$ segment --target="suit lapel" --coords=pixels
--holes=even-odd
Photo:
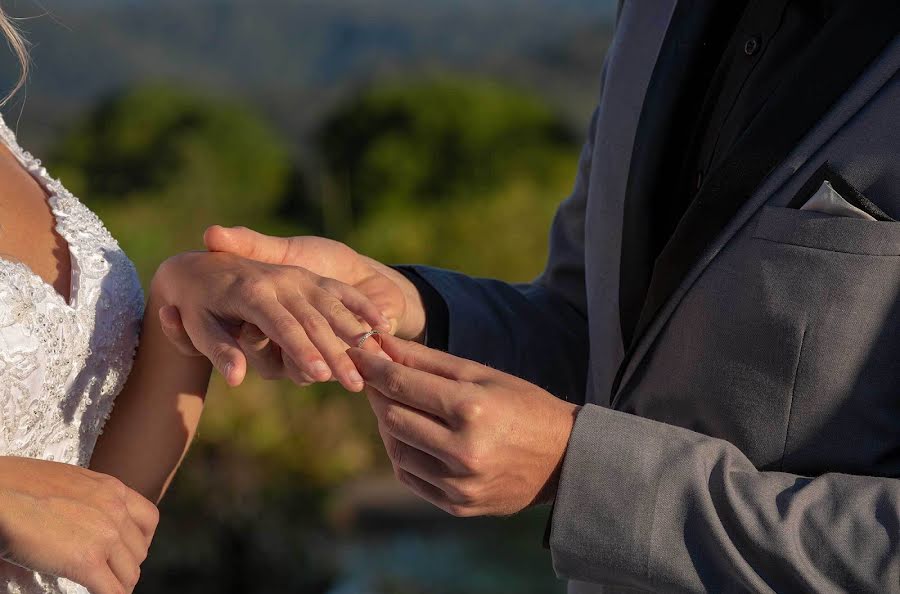
[[[640,315],[658,248],[653,241],[660,234],[653,224],[653,211],[664,206],[655,201],[661,175],[674,156],[664,154],[670,136],[683,133],[678,117],[680,98],[688,84],[705,84],[700,80],[691,80],[701,49],[702,39],[714,12],[715,0],[679,0],[675,8],[648,85],[635,135],[624,198],[619,295],[620,320],[623,342],[626,347],[630,344]]]
[[[637,351],[645,352],[655,336],[647,334],[649,327],[715,238],[721,233],[761,182],[796,146],[896,34],[900,8],[895,0],[880,0],[869,3],[866,11],[848,10],[850,3],[842,4],[818,37],[797,60],[794,67],[717,169],[710,174],[703,188],[690,206],[656,261],[631,344],[613,386],[613,404],[621,390],[626,369],[633,370],[640,361],[631,361]],[[647,199],[642,197],[644,204],[635,205],[633,217],[646,216]],[[626,216],[625,234],[632,232],[630,217]]]

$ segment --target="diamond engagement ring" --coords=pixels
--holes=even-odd
[[[378,330],[374,329],[369,331],[362,335],[357,344],[357,348],[362,348],[366,340],[373,336],[379,335],[382,333]]]

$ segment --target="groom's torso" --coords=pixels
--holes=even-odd
[[[670,149],[665,122],[678,88],[679,27],[685,27],[685,13],[702,8],[705,3],[671,0],[664,2],[623,2],[604,74],[604,91],[598,111],[585,224],[585,256],[591,347],[588,401],[702,432],[734,443],[761,469],[817,474],[829,471],[900,477],[900,224],[824,215],[799,209],[793,201],[823,164],[895,219],[900,219],[900,42],[897,38],[897,8],[890,2],[872,2],[869,14],[843,14],[840,9],[778,84],[759,111],[703,181],[669,239],[653,258],[643,286],[640,281],[648,252],[638,230],[665,196],[666,157],[653,147]],[[573,590],[590,592],[592,587],[573,584]]]

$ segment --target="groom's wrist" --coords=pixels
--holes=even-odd
[[[410,286],[414,288],[415,294],[408,297],[408,311],[413,314],[421,312],[417,326],[413,328],[407,327],[408,336],[403,336],[398,330],[398,336],[424,344],[428,347],[444,351],[448,350],[449,342],[449,310],[446,302],[441,294],[412,266],[394,266],[393,269],[403,275]]]

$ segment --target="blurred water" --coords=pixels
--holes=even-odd
[[[469,531],[453,530],[435,533],[404,531],[373,538],[362,538],[346,543],[338,553],[339,574],[327,594],[494,594],[500,592],[514,592],[522,594],[546,594],[565,591],[563,583],[554,577],[548,555],[541,549],[539,532],[533,533],[531,538],[511,539],[508,525],[498,520],[493,535],[489,523]]]

